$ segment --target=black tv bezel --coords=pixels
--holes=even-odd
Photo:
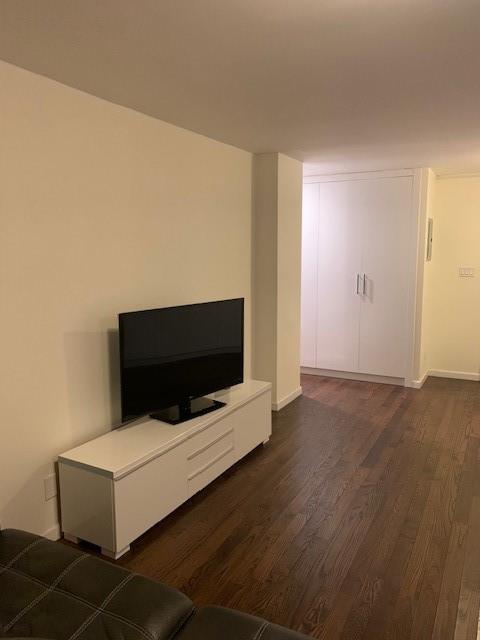
[[[244,314],[245,304],[245,298],[230,298],[232,299],[217,300],[205,302],[138,310],[127,312],[118,313],[119,349],[120,379],[121,411],[121,420],[122,424],[130,422],[139,418],[153,414],[167,408],[178,404],[186,399],[183,397],[173,398],[166,400],[158,405],[154,406],[142,413],[133,415],[125,413],[125,391],[123,358],[124,346],[124,338],[123,317],[157,311],[164,311],[172,309],[199,307],[210,305],[216,305],[228,302],[241,302],[241,375],[239,378],[230,380],[225,385],[220,387],[207,385],[200,391],[188,396],[189,401],[217,391],[231,387],[244,382],[244,355],[245,349],[244,340],[245,318]]]

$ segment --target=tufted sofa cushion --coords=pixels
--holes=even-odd
[[[156,583],[124,569],[73,548],[21,531],[5,530],[0,532],[0,636],[18,640],[44,640],[236,640],[309,640],[304,636],[256,617],[220,607],[207,607],[195,612],[192,602],[183,594],[161,583]]]
[[[51,638],[55,640],[103,640],[157,640],[173,637],[193,611],[193,604],[185,595],[165,585],[157,583],[67,546],[55,543],[22,531],[0,530],[0,636]]]

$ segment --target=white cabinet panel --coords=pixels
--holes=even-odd
[[[407,304],[411,254],[410,250],[412,198],[413,181],[411,177],[400,177],[363,181],[362,241],[363,245],[362,272],[365,276],[366,291],[360,309],[360,319],[359,372],[396,377],[405,377],[407,354]]]
[[[318,237],[319,193],[319,184],[304,184],[303,197],[302,224],[302,268],[301,291],[301,353],[300,357],[301,365],[307,367],[316,367],[316,361],[317,303]]]
[[[358,210],[358,204],[362,193],[360,181],[340,181],[319,184],[317,312],[316,367],[341,371],[358,371],[358,342],[360,298],[356,291],[357,277],[361,263],[361,244],[359,240],[361,229],[361,217]]]
[[[59,478],[61,489],[60,495],[61,501],[62,530],[84,540],[93,541],[100,546],[110,549],[114,548],[115,536],[113,527],[114,513],[113,484],[107,476],[91,473],[80,467],[59,464]]]
[[[271,393],[266,393],[252,401],[249,405],[245,407],[242,413],[237,413],[232,416],[232,423],[234,428],[235,438],[235,450],[237,461],[258,445],[259,437],[265,442],[270,438],[271,432]]]

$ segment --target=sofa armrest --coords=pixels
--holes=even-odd
[[[309,640],[307,636],[278,625],[268,622],[258,617],[221,607],[209,606],[197,611],[184,627],[178,636],[178,640],[224,640],[228,637],[228,640]]]

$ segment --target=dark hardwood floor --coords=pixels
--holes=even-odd
[[[262,616],[319,638],[476,640],[480,597],[480,383],[430,378],[420,391],[385,385],[303,376],[303,396],[274,416],[273,435],[268,446],[259,448],[139,540],[119,563],[140,573],[165,582],[187,593],[198,604],[219,604]]]

